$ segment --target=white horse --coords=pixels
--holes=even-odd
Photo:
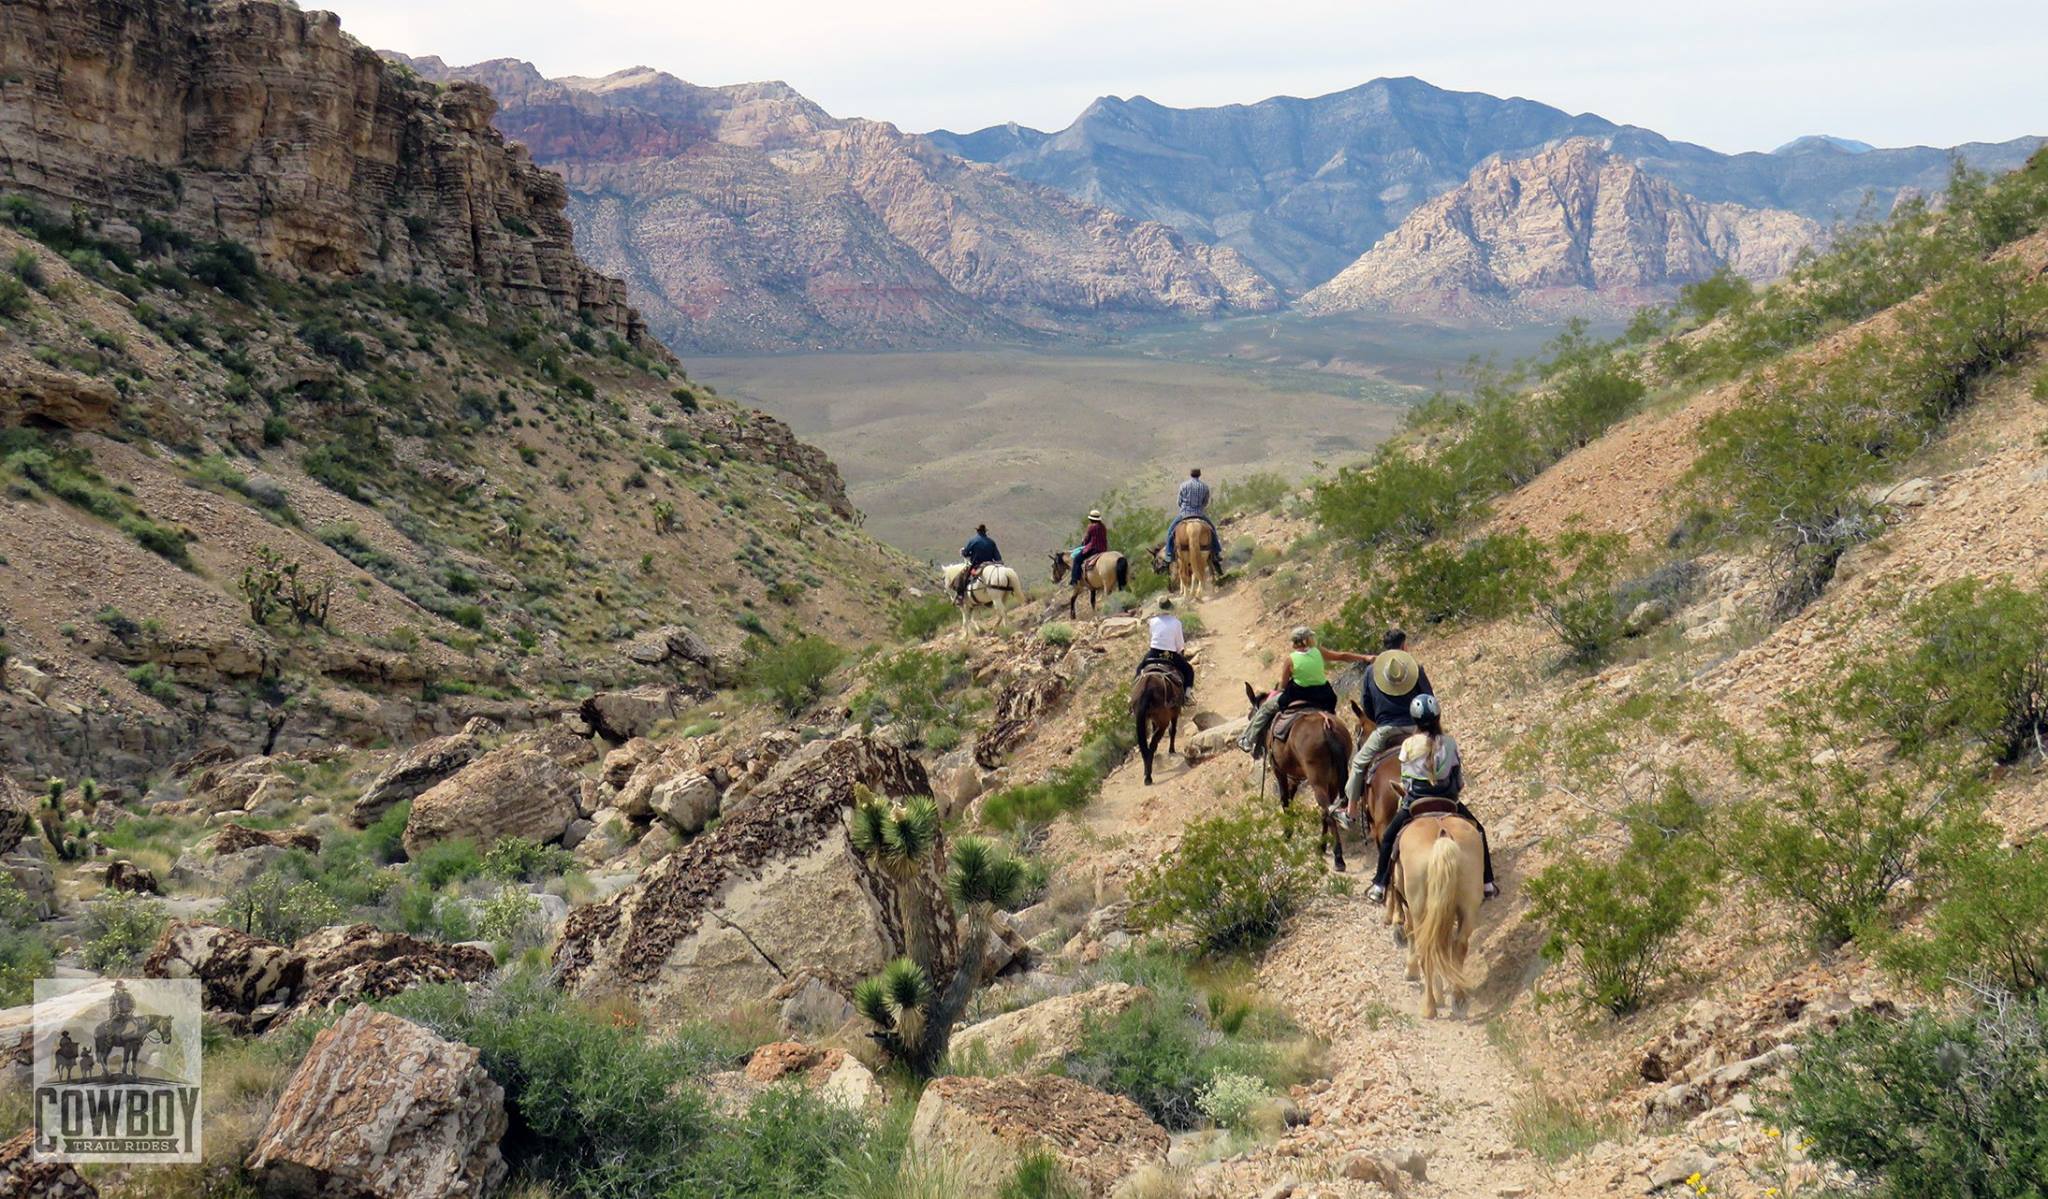
[[[1001,629],[1006,608],[1021,595],[1021,578],[1015,571],[1000,563],[990,563],[982,568],[978,576],[969,584],[964,600],[957,601],[961,610],[963,634],[976,631],[971,617],[976,607],[992,607],[995,614],[995,628]],[[969,566],[962,561],[943,568],[943,581],[949,595],[957,595],[956,586],[960,576]]]

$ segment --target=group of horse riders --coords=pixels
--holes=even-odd
[[[1455,738],[1443,730],[1441,705],[1426,672],[1406,648],[1406,634],[1398,628],[1386,630],[1378,653],[1364,654],[1320,648],[1312,628],[1293,629],[1290,650],[1275,686],[1258,706],[1240,738],[1240,746],[1255,756],[1263,753],[1266,732],[1281,711],[1298,706],[1336,715],[1339,699],[1329,679],[1329,662],[1364,665],[1359,706],[1374,726],[1349,761],[1342,805],[1333,809],[1333,818],[1346,827],[1380,759],[1388,752],[1400,755],[1399,808],[1379,840],[1377,865],[1367,900],[1384,903],[1399,837],[1419,801],[1439,801],[1470,822],[1480,834],[1484,874],[1483,899],[1498,897],[1485,828],[1461,799],[1464,782],[1461,757]],[[1138,677],[1157,665],[1169,668],[1187,692],[1194,687],[1194,667],[1185,654],[1185,632],[1170,599],[1162,599],[1149,624],[1149,643],[1133,674]],[[1201,520],[1211,528],[1210,547],[1217,576],[1222,574],[1221,542],[1206,511],[1211,491],[1195,467],[1177,491],[1177,511],[1165,537],[1165,562],[1173,562],[1176,529],[1187,520]],[[955,602],[964,603],[969,590],[985,567],[1000,564],[1002,555],[982,524],[961,550],[966,566],[954,580]],[[1082,543],[1067,551],[1073,579],[1080,580],[1087,560],[1109,550],[1108,532],[1100,510],[1090,510]]]

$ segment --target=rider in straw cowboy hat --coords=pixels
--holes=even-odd
[[[1347,808],[1356,806],[1368,782],[1372,759],[1383,751],[1395,747],[1416,730],[1409,708],[1414,696],[1434,693],[1425,670],[1405,649],[1406,633],[1398,628],[1389,628],[1382,637],[1382,652],[1365,659],[1371,667],[1362,684],[1361,705],[1375,726],[1351,760],[1346,789]]]
[[[1403,792],[1397,814],[1382,837],[1374,880],[1367,895],[1368,902],[1384,903],[1391,871],[1393,851],[1402,832],[1413,817],[1412,805],[1420,799],[1441,799],[1453,802],[1455,814],[1466,819],[1480,832],[1483,858],[1483,901],[1498,897],[1485,828],[1459,798],[1464,785],[1461,757],[1455,739],[1442,729],[1440,704],[1433,694],[1419,694],[1411,702],[1409,712],[1416,731],[1400,744]]]
[[[1087,516],[1087,524],[1082,544],[1072,550],[1072,568],[1071,579],[1078,584],[1082,577],[1082,567],[1087,558],[1105,552],[1109,549],[1107,530],[1100,509],[1091,509]]]

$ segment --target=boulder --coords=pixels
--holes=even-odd
[[[1248,717],[1242,717],[1209,726],[1180,741],[1181,752],[1191,761],[1197,761],[1236,749],[1239,737],[1249,722]]]
[[[508,1173],[498,1146],[508,1124],[502,1088],[483,1070],[477,1049],[444,1039],[409,1020],[358,1006],[314,1039],[311,1049],[286,1086],[245,1164],[267,1195],[362,1199],[476,1199],[491,1192]]]
[[[0,1199],[97,1199],[98,1191],[67,1163],[38,1159],[33,1154],[35,1135],[33,1127],[24,1130],[0,1147]]]
[[[565,716],[564,722],[525,731],[507,739],[499,748],[530,751],[541,754],[567,770],[575,770],[599,760],[601,753],[600,747],[587,730],[574,727]]]
[[[584,995],[623,994],[669,1021],[770,996],[786,979],[808,972],[844,991],[907,950],[892,884],[853,849],[846,819],[857,783],[891,797],[927,793],[927,775],[914,757],[853,732],[808,751],[803,761],[763,782],[745,811],[725,816],[718,827],[669,853],[617,896],[573,911],[553,956],[564,986]],[[954,944],[951,906],[943,900],[936,858],[917,884],[940,919],[939,944]]]
[[[356,827],[366,827],[396,804],[411,799],[455,774],[485,752],[483,737],[465,731],[427,741],[413,747],[385,768],[352,806],[348,818]]]
[[[686,771],[651,789],[649,800],[650,809],[684,835],[695,835],[719,811],[720,793],[708,777],[698,771]]]
[[[951,1052],[969,1059],[984,1057],[991,1067],[1004,1073],[1031,1073],[1046,1070],[1079,1048],[1089,1022],[1111,1019],[1147,997],[1146,989],[1113,981],[1078,993],[1050,998],[967,1027],[953,1034]]]
[[[230,891],[254,881],[290,851],[281,845],[261,845],[219,856],[203,843],[181,854],[172,866],[171,875],[174,882],[185,885],[199,885],[218,892]]]
[[[1377,1184],[1396,1197],[1405,1195],[1405,1186],[1401,1169],[1392,1159],[1364,1150],[1355,1150],[1345,1155],[1338,1163],[1338,1174],[1347,1179]]]
[[[215,856],[225,856],[260,847],[295,848],[318,854],[320,847],[319,838],[312,833],[302,830],[282,830],[272,831],[253,829],[237,823],[227,823],[211,841],[210,847]]]
[[[38,920],[49,919],[57,914],[58,900],[53,871],[34,841],[27,841],[17,851],[0,856],[0,869],[10,876],[27,898]]]
[[[142,964],[145,978],[199,979],[206,1009],[247,1015],[263,1004],[288,999],[303,983],[306,960],[292,949],[223,925],[193,920],[174,920],[166,927]]]
[[[31,663],[17,657],[10,657],[5,660],[1,681],[7,690],[30,696],[39,701],[47,701],[55,689],[56,679]]]
[[[633,738],[622,745],[612,749],[603,756],[599,774],[601,784],[616,791],[626,786],[636,772],[645,764],[658,758],[662,752],[662,746],[646,738]]]
[[[928,1084],[914,1114],[910,1143],[928,1159],[949,1162],[964,1194],[993,1195],[1002,1185],[1020,1156],[1044,1151],[1094,1199],[1107,1199],[1125,1177],[1146,1166],[1165,1167],[1169,1135],[1128,1098],[1105,1093],[1064,1077],[1019,1075],[998,1078],[942,1077]]]
[[[145,895],[161,895],[161,888],[153,872],[124,859],[117,859],[107,865],[103,878],[103,886],[107,889]]]
[[[289,1019],[342,1004],[389,997],[416,986],[451,982],[474,983],[489,976],[497,964],[489,951],[475,946],[445,944],[360,923],[321,929],[295,942],[291,949],[306,962],[301,986],[289,1014]]]
[[[678,716],[688,703],[687,696],[677,688],[655,684],[649,684],[621,691],[600,692],[585,699],[578,711],[582,718],[601,738],[616,743],[647,735],[657,724]]]
[[[805,974],[778,989],[770,998],[779,999],[779,1025],[785,1032],[801,1036],[824,1036],[838,1031],[856,1016],[856,1012],[850,1000],[824,980],[814,975]]]
[[[591,865],[598,865],[610,861],[631,848],[643,830],[616,808],[602,808],[589,818],[590,827],[573,847],[579,860]]]
[[[209,813],[253,809],[274,801],[290,802],[296,795],[295,785],[278,769],[278,759],[266,756],[255,756],[207,767],[195,776],[187,787],[187,802],[196,810]]]
[[[28,792],[8,776],[0,773],[0,854],[12,853],[25,838],[33,836],[36,828],[34,820],[35,802]]]
[[[514,743],[492,751],[414,798],[402,839],[410,855],[430,844],[456,838],[467,838],[484,847],[506,836],[522,836],[538,842],[555,841],[581,813],[584,780],[545,752]]]

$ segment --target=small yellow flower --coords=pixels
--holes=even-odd
[[[1800,1141],[1799,1148],[1803,1151],[1811,1148],[1815,1142],[1811,1138]]]
[[[1688,1186],[1697,1188],[1701,1182],[1702,1176],[1698,1171],[1694,1171],[1685,1181]]]
[[[1772,1138],[1777,1138],[1781,1136],[1781,1131],[1776,1127],[1770,1127],[1765,1130],[1765,1136]]]
[[[1767,1187],[1763,1193],[1767,1198],[1774,1197],[1779,1193],[1777,1187]]]

